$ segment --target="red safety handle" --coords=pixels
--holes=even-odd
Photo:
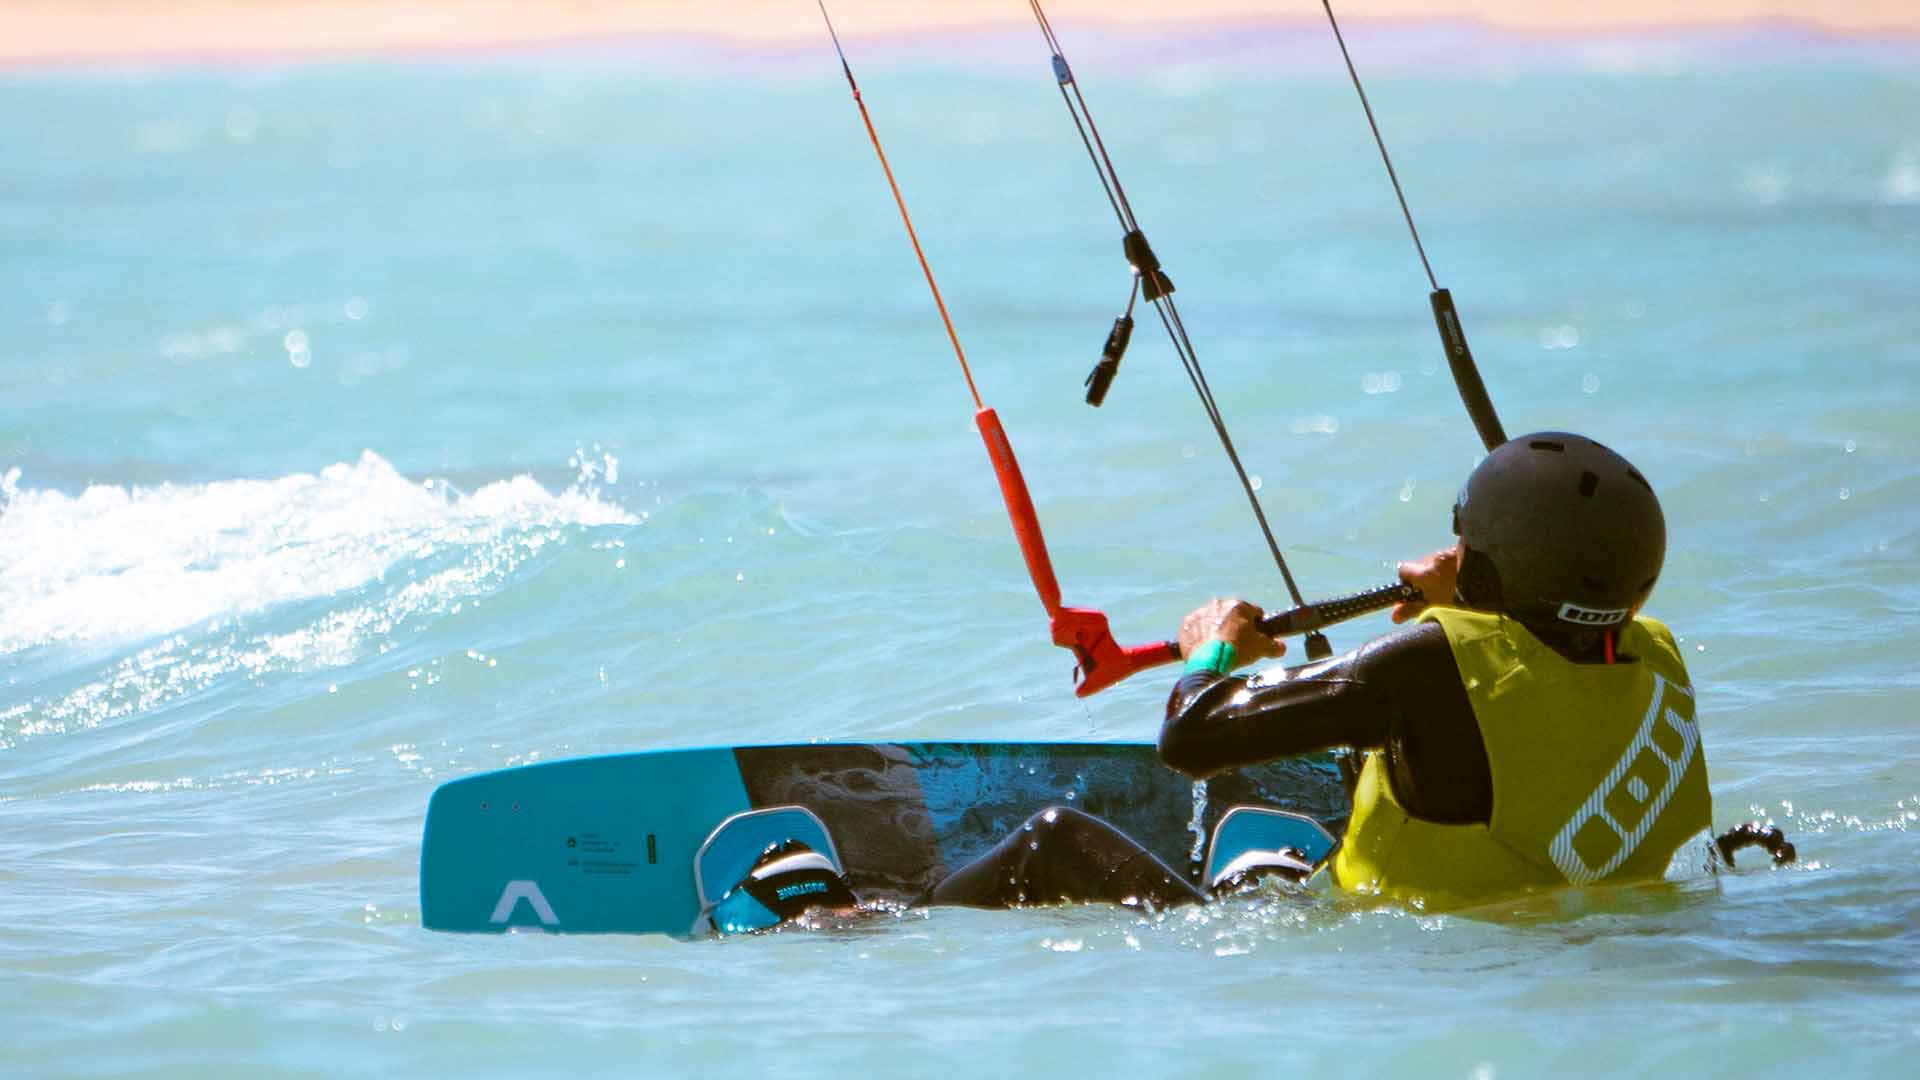
[[[1032,501],[1017,461],[995,411],[990,407],[982,407],[975,413],[975,419],[997,477],[1010,520],[1031,578],[1043,605],[1050,615],[1061,610],[1061,594]]]
[[[1078,661],[1080,679],[1075,688],[1075,696],[1086,697],[1125,679],[1138,671],[1178,660],[1181,655],[1177,642],[1167,641],[1135,646],[1122,646],[1112,638],[1105,613],[1087,609],[1061,608],[1052,613],[1051,627],[1054,644],[1072,649]]]
[[[974,416],[996,474],[1013,529],[1034,586],[1050,618],[1053,643],[1072,650],[1078,663],[1079,679],[1074,692],[1083,698],[1114,684],[1143,669],[1179,659],[1178,644],[1166,641],[1140,646],[1120,646],[1111,635],[1107,615],[1096,610],[1063,607],[1061,593],[1029,491],[1001,423],[991,407],[981,407]]]

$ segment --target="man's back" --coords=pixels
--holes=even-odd
[[[1425,617],[1445,628],[1485,746],[1492,779],[1493,812],[1485,824],[1442,824],[1419,818],[1399,801],[1382,759],[1369,762],[1356,792],[1354,816],[1333,870],[1344,887],[1416,900],[1428,907],[1458,907],[1529,889],[1659,877],[1680,845],[1711,825],[1711,802],[1685,667],[1665,627],[1650,619],[1636,619],[1622,635],[1618,663],[1576,664],[1543,645],[1516,622],[1493,615],[1441,607]]]

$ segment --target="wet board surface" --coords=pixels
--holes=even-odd
[[[476,932],[520,930],[689,934],[700,913],[692,867],[697,849],[725,818],[751,809],[798,804],[812,811],[829,829],[853,889],[864,898],[910,901],[1049,805],[1071,806],[1105,819],[1154,852],[1168,866],[1198,879],[1203,837],[1235,805],[1267,806],[1304,813],[1339,831],[1349,811],[1348,796],[1330,756],[1272,762],[1215,776],[1201,786],[1162,765],[1151,743],[914,742],[687,749],[578,758],[495,771],[450,781],[436,790],[429,804],[420,858],[422,923],[429,929]]]

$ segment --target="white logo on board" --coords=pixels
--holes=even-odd
[[[548,926],[558,925],[559,921],[553,909],[542,893],[536,881],[528,880],[514,880],[507,883],[491,915],[491,922],[495,924],[506,924],[522,899],[527,901],[542,924]]]

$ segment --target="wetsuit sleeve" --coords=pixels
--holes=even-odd
[[[1202,671],[1185,673],[1170,694],[1159,746],[1167,765],[1193,776],[1339,747],[1384,751],[1390,780],[1403,806],[1423,818],[1439,822],[1487,821],[1491,814],[1492,784],[1484,743],[1443,629],[1435,623],[1419,623],[1383,636],[1340,658],[1251,679]]]
[[[1369,748],[1384,745],[1386,730],[1385,710],[1367,707],[1371,691],[1358,670],[1362,653],[1356,652],[1325,662],[1287,671],[1285,677],[1270,683],[1255,683],[1243,676],[1224,676],[1204,670],[1185,673],[1173,689],[1159,741],[1160,756],[1168,766],[1200,778],[1222,770],[1342,746]]]

